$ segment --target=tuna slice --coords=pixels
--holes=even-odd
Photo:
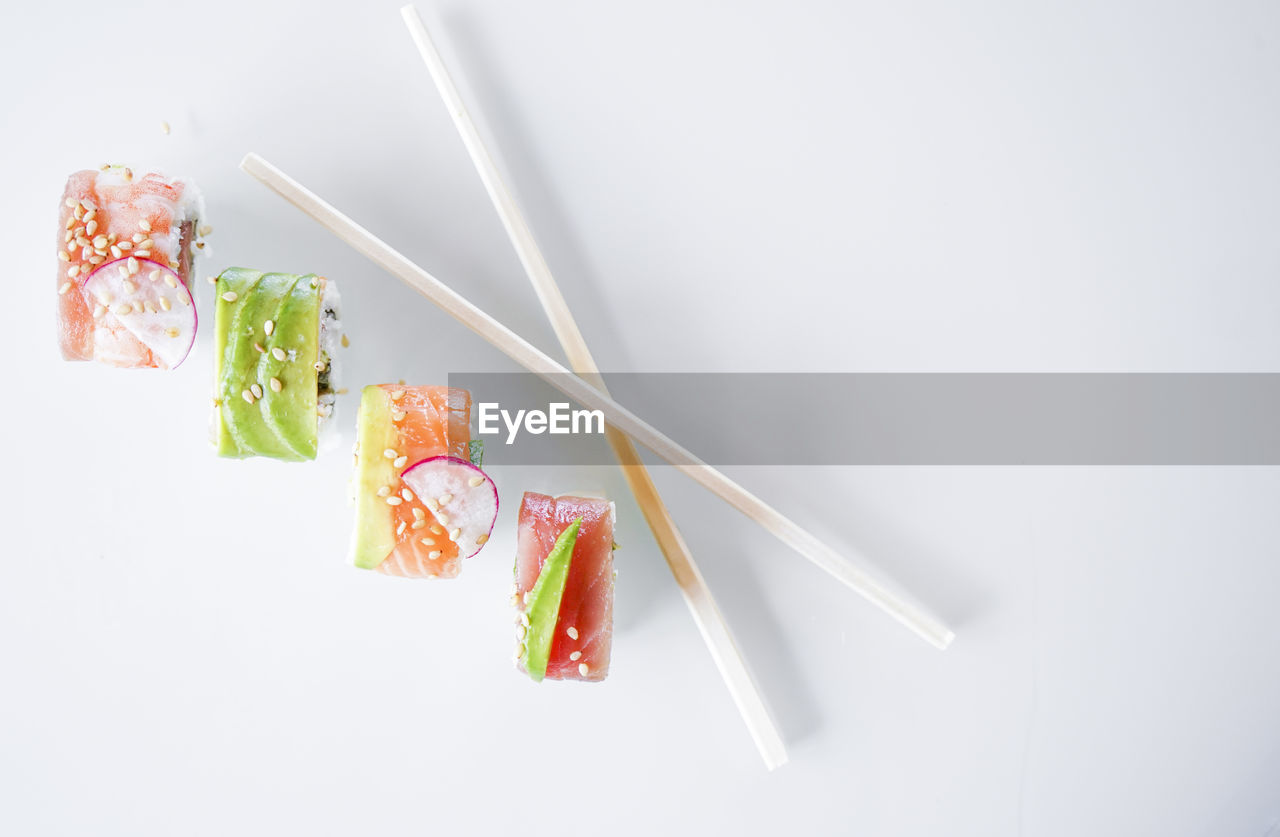
[[[599,681],[607,676],[611,650],[614,587],[613,548],[614,508],[612,503],[603,499],[564,496],[556,498],[526,491],[519,512],[515,584],[516,600],[521,619],[516,632],[522,638],[525,632],[527,594],[533,589],[544,561],[562,532],[578,519],[582,520],[574,547],[558,615],[545,677],[549,679]],[[526,672],[522,655],[517,665]]]

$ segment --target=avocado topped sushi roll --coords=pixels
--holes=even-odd
[[[204,245],[198,238],[209,230],[201,225],[202,201],[192,182],[155,173],[136,173],[124,166],[105,166],[98,170],[82,170],[68,177],[59,211],[57,264],[58,342],[64,360],[99,362],[122,368],[174,368],[186,358],[194,341],[197,323],[193,296],[190,291],[193,253]]]
[[[554,497],[526,491],[519,512],[514,598],[517,611],[517,667],[537,682],[544,679],[601,681],[607,676],[611,654],[614,590],[614,504],[606,500],[571,496]]]
[[[437,386],[410,386],[386,384],[364,387],[359,411],[352,490],[356,513],[350,560],[356,567],[407,578],[453,578],[459,574],[462,560],[476,554],[488,540],[498,513],[497,488],[478,466],[477,446],[469,437],[471,397],[467,390]]]
[[[219,456],[235,458],[262,456],[294,462],[314,459],[334,411],[336,393],[334,360],[341,333],[338,292],[332,281],[313,274],[268,273],[231,267],[216,278],[215,339],[215,395],[214,440]]]

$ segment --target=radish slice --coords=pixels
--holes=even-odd
[[[152,351],[166,369],[176,368],[187,357],[194,343],[197,326],[197,317],[193,297],[180,276],[168,267],[146,259],[123,258],[102,264],[81,283],[81,291],[90,309],[95,311],[100,326],[119,325],[131,333]]]
[[[496,521],[498,508],[498,493],[493,481],[481,470],[464,459],[446,456],[439,456],[422,460],[410,466],[400,475],[403,481],[434,514],[458,548],[460,557],[467,558],[477,553],[488,540]]]

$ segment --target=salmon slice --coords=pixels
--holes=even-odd
[[[471,394],[464,390],[438,386],[377,385],[366,389],[360,415],[361,440],[376,439],[382,449],[357,451],[357,491],[367,495],[358,497],[354,546],[357,566],[370,566],[359,557],[374,548],[381,555],[382,543],[391,547],[373,568],[385,574],[409,578],[454,578],[462,568],[458,547],[449,537],[447,508],[442,509],[435,498],[417,498],[400,478],[406,470],[421,460],[441,456],[468,457]],[[385,414],[385,426],[369,427],[369,423],[382,422]],[[372,404],[377,410],[365,409]]]
[[[200,196],[191,183],[152,172],[136,177],[124,167],[108,167],[100,171],[86,170],[73,173],[67,180],[59,210],[57,279],[59,348],[64,359],[82,361],[93,360],[123,368],[165,368],[165,363],[110,313],[84,297],[80,285],[98,265],[133,255],[143,264],[155,262],[173,269],[190,289],[193,245],[197,235]]]
[[[544,561],[562,532],[578,519],[582,520],[570,561],[545,677],[549,679],[600,681],[607,676],[611,653],[614,589],[613,551],[614,507],[608,500],[570,496],[553,497],[526,491],[519,511],[515,585],[518,608],[523,612],[526,596],[534,587]],[[518,665],[524,670],[523,657]]]

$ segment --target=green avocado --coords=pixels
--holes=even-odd
[[[545,676],[573,551],[583,518],[578,518],[562,532],[544,561],[536,581],[530,592],[525,612],[529,622],[526,639],[525,668],[532,679],[539,683]]]
[[[317,363],[319,344],[320,293],[315,275],[306,275],[299,278],[280,306],[274,320],[273,333],[261,341],[267,352],[260,354],[257,378],[263,385],[262,414],[266,423],[297,458],[310,460],[316,457],[318,440],[317,393]],[[271,383],[273,378],[281,383],[280,391],[276,392]],[[285,355],[282,359],[276,355],[277,350]]]
[[[251,289],[263,276],[262,272],[239,268],[227,268],[217,278],[214,329],[214,391],[217,395],[218,403],[216,437],[217,452],[222,456],[239,458],[252,455],[251,451],[241,448],[226,422],[226,415],[221,406],[231,394],[227,392],[223,384],[227,358],[228,341],[233,321],[238,311],[236,304],[225,300],[222,295],[229,292],[234,293],[237,300],[246,297]]]
[[[392,420],[392,407],[388,393],[379,387],[371,385],[363,388],[357,421],[357,443],[353,490],[355,501],[355,520],[351,548],[351,562],[358,568],[373,569],[385,559],[396,546],[393,510],[377,492],[381,487],[394,485],[397,475],[392,461],[383,456],[383,451],[395,447],[397,432]]]
[[[230,302],[223,298],[224,291],[219,291],[219,302],[225,302],[234,309],[227,335],[220,389],[222,419],[241,452],[239,456],[258,455],[287,460],[296,460],[301,458],[286,445],[264,419],[262,397],[254,397],[251,402],[242,394],[257,384],[263,396],[269,393],[268,382],[257,379],[262,353],[254,346],[266,340],[265,323],[275,318],[282,303],[299,279],[297,275],[267,273],[243,293]]]

